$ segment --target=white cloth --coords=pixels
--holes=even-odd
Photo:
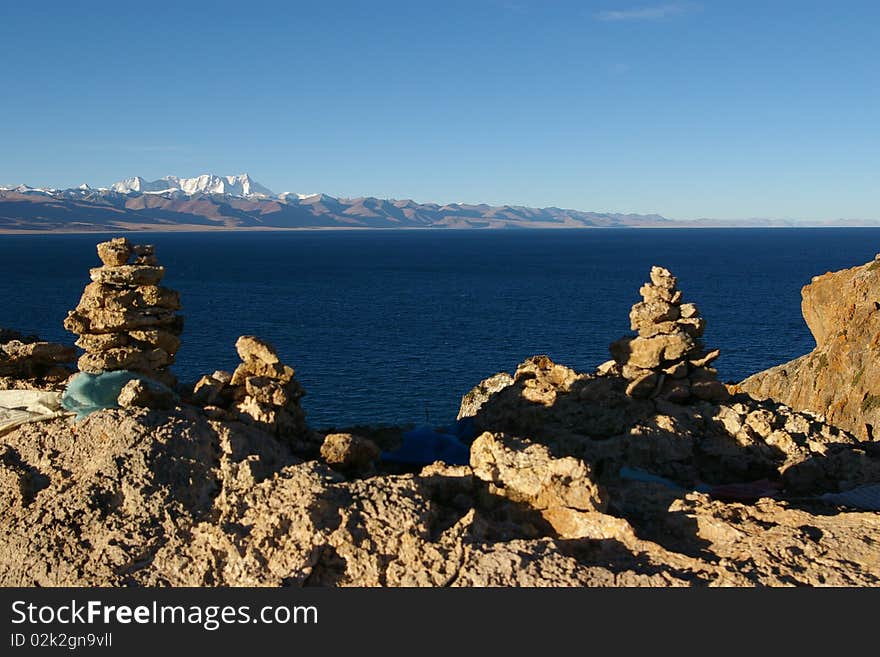
[[[51,419],[63,416],[69,413],[61,406],[61,393],[36,390],[0,390],[0,435],[5,433],[22,424]]]

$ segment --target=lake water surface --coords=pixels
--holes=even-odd
[[[628,313],[653,263],[666,266],[678,277],[685,301],[696,302],[707,321],[706,344],[723,350],[717,365],[724,380],[736,380],[809,351],[815,346],[800,313],[800,290],[814,275],[867,262],[880,250],[880,229],[622,229],[531,231],[389,231],[187,234],[137,234],[129,237],[135,242],[154,243],[169,286],[181,291],[187,325],[174,370],[182,380],[193,380],[216,369],[233,369],[237,361],[233,343],[240,334],[255,334],[273,343],[308,391],[303,401],[312,426],[429,421],[439,425],[455,418],[461,395],[482,379],[501,370],[512,371],[525,357],[542,353],[579,370],[589,370],[608,358],[607,344],[629,332]],[[0,325],[69,343],[75,338],[60,326],[68,310],[74,308],[88,279],[88,268],[99,265],[94,246],[104,235],[0,236]]]

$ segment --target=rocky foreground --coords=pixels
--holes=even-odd
[[[214,372],[172,401],[147,387],[119,396],[119,407],[98,411],[78,422],[68,417],[25,424],[0,437],[0,585],[343,586],[510,586],[875,585],[880,583],[880,514],[836,505],[832,495],[880,482],[880,444],[864,426],[874,424],[856,411],[876,389],[868,364],[857,381],[840,389],[841,375],[814,377],[812,401],[827,394],[833,403],[812,405],[792,386],[758,401],[740,387],[721,385],[711,364],[720,354],[701,344],[704,322],[694,304],[684,303],[673,275],[656,267],[630,317],[637,334],[612,344],[613,359],[592,373],[579,373],[539,355],[478,385],[463,398],[461,414],[475,429],[469,465],[434,464],[410,470],[383,462],[379,454],[399,444],[399,431],[323,434],[308,428],[299,405],[302,388],[271,346],[247,335],[236,344],[243,362],[234,373]],[[841,294],[826,299],[807,288],[810,327],[824,326],[818,348],[835,367],[849,367],[846,356],[874,348],[880,336],[869,308],[880,295],[880,273],[868,266],[832,275],[857,279],[851,310],[840,323]],[[0,358],[4,387],[59,388],[63,367],[75,354],[18,336]],[[102,278],[103,296],[117,298],[129,281]],[[110,322],[107,332],[151,331]],[[158,346],[136,338],[137,355]],[[29,362],[24,353],[42,354],[42,362]]]

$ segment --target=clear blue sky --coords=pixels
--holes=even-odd
[[[880,218],[880,2],[838,0],[637,1],[469,0],[374,2],[38,2],[5,2],[0,20],[0,184],[107,185],[123,177],[247,172],[273,190],[404,198],[420,201],[509,203],[606,211],[658,212],[670,217]]]

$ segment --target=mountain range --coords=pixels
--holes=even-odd
[[[674,220],[655,214],[626,214],[582,211],[555,207],[539,208],[510,205],[416,203],[412,200],[383,199],[371,197],[337,198],[323,194],[275,193],[255,181],[247,173],[233,176],[202,175],[192,178],[168,176],[150,182],[138,176],[120,181],[106,188],[93,188],[86,184],[67,189],[35,188],[24,185],[0,188],[0,232],[79,232],[128,230],[177,231],[336,228],[552,228],[840,225],[854,225],[842,220],[809,223],[784,220],[756,219],[735,222],[707,219],[688,221]],[[880,222],[859,222],[858,225],[880,225]]]

